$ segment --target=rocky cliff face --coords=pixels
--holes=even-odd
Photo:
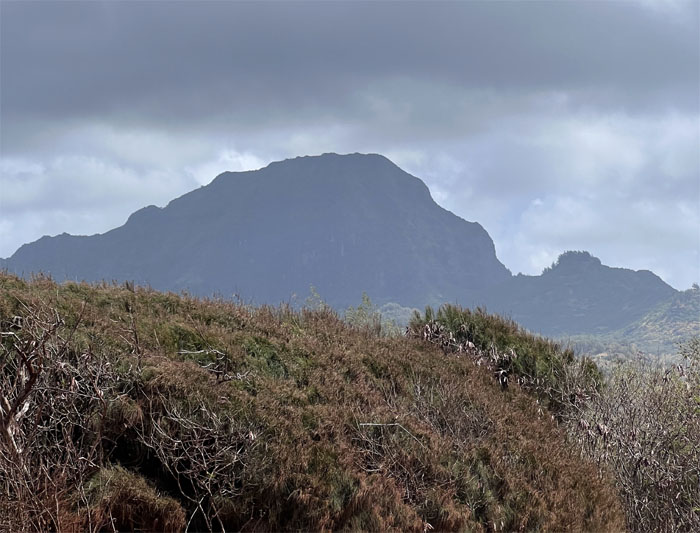
[[[480,224],[466,221],[436,205],[423,181],[409,175],[381,155],[329,155],[302,157],[275,163],[256,171],[221,174],[210,184],[171,201],[165,208],[147,207],[133,214],[124,225],[104,234],[87,237],[64,235],[43,238],[20,248],[3,266],[19,274],[44,271],[58,280],[133,280],[160,289],[185,290],[202,295],[238,296],[257,303],[276,303],[289,300],[295,293],[303,300],[312,284],[330,304],[340,308],[357,302],[364,290],[378,303],[391,301],[416,306],[453,300],[468,306],[475,291],[508,281],[511,273],[497,260],[492,240]]]

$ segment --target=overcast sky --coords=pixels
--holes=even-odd
[[[494,239],[499,259],[514,272],[537,274],[566,249],[588,250],[608,265],[652,270],[676,288],[684,289],[700,279],[700,2],[664,0],[632,2],[560,2],[376,3],[12,2],[0,0],[0,257],[10,256],[21,244],[58,233],[93,234],[124,224],[130,213],[148,204],[165,205],[171,199],[212,180],[221,171],[259,168],[274,160],[306,154],[364,152],[381,153],[426,182],[438,203],[467,220],[480,222]]]

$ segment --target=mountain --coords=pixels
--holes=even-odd
[[[651,272],[646,270],[635,271],[622,268],[613,268],[602,264],[600,260],[586,252],[570,251],[561,255],[555,263],[538,276],[517,275],[496,286],[481,292],[480,299],[490,311],[506,315],[532,331],[552,336],[567,334],[602,334],[628,326],[641,318],[657,306],[675,296],[678,292]]]
[[[57,280],[133,280],[159,289],[184,290],[200,295],[236,295],[256,303],[275,303],[308,294],[311,285],[333,306],[340,309],[358,301],[364,290],[378,303],[395,302],[414,307],[451,301],[469,305],[468,297],[479,289],[507,281],[512,275],[497,259],[493,242],[481,224],[466,221],[435,204],[425,184],[380,155],[325,155],[280,161],[256,171],[223,173],[207,185],[173,200],[164,208],[150,206],[132,214],[124,225],[102,235],[45,237],[23,246],[1,266],[22,275],[43,270]]]
[[[690,289],[673,294],[668,300],[662,302],[641,318],[619,332],[619,337],[633,339],[647,351],[651,353],[663,347],[669,352],[675,353],[676,345],[692,336],[700,336],[700,288],[696,285]]]
[[[44,237],[22,247],[0,267],[25,277],[34,271],[48,273],[56,280],[129,280],[161,290],[186,291],[196,295],[238,296],[248,302],[274,304],[307,296],[312,285],[329,305],[341,310],[359,302],[364,291],[378,307],[393,303],[400,310],[452,302],[465,306],[480,305],[511,318],[532,331],[552,336],[604,334],[630,326],[678,292],[651,272],[608,267],[586,252],[567,252],[539,276],[513,276],[497,258],[491,238],[480,224],[466,221],[434,203],[426,184],[378,154],[323,155],[284,160],[255,171],[222,173],[209,184],[177,198],[163,208],[150,206],[133,213],[124,225],[101,235]]]

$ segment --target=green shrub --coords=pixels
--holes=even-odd
[[[583,404],[588,396],[599,387],[602,376],[594,363],[588,358],[577,359],[571,349],[562,348],[559,344],[544,338],[530,334],[513,321],[489,314],[478,308],[474,311],[451,305],[444,305],[436,312],[429,306],[422,315],[416,311],[408,329],[408,335],[417,338],[422,338],[440,346],[445,352],[462,353],[489,367],[504,386],[514,381],[533,393],[558,417],[565,418]]]

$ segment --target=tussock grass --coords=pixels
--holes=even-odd
[[[91,520],[95,529],[115,529],[119,531],[151,531],[174,532],[183,530],[186,524],[184,511],[177,501],[170,497],[163,497],[142,477],[119,466],[101,468],[88,482],[85,491],[90,503]]]

